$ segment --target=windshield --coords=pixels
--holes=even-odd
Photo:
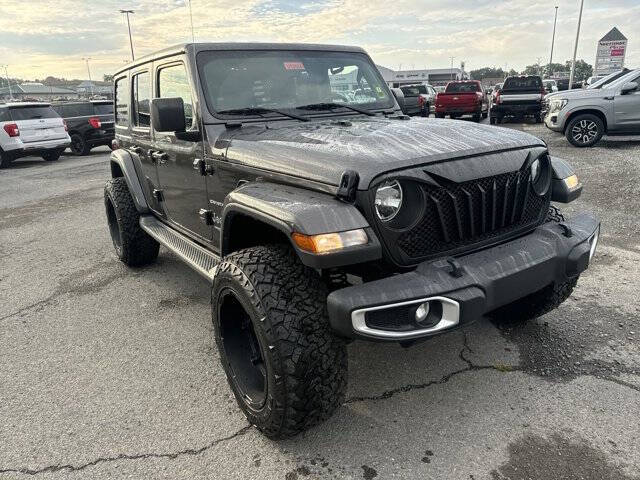
[[[470,83],[449,83],[446,87],[445,93],[468,93],[477,92],[481,91],[479,85],[474,82]]]
[[[612,74],[604,78],[593,84],[589,87],[590,89],[607,88],[615,88],[628,81],[636,75],[640,74],[640,69],[635,71],[623,71]]]
[[[11,117],[13,121],[38,119],[55,118],[59,117],[58,113],[55,112],[51,106],[45,105],[47,106],[28,106],[10,107]]]
[[[98,115],[112,115],[114,112],[114,108],[112,103],[95,103],[94,105],[95,113]]]
[[[211,112],[226,115],[254,115],[258,109],[285,110],[293,111],[298,108],[316,104],[335,104],[352,105],[364,109],[390,108],[394,106],[389,90],[376,68],[366,55],[359,53],[315,51],[209,51],[198,54],[198,67],[207,105]]]

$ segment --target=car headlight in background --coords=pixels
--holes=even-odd
[[[379,219],[386,223],[391,220],[397,215],[401,208],[403,200],[403,191],[401,185],[396,179],[392,181],[388,181],[382,184],[377,188],[374,201],[374,205],[376,213]]]
[[[549,104],[549,112],[552,113],[558,112],[562,110],[567,104],[568,103],[568,99],[551,99],[550,103]]]

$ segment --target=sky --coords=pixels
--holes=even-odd
[[[580,0],[529,1],[522,0],[191,0],[196,41],[263,41],[344,44],[364,46],[377,64],[395,69],[447,68],[453,56],[455,67],[465,60],[467,71],[486,66],[521,69],[538,61],[546,63],[549,59],[555,5],[559,6],[554,61],[564,62],[572,57]],[[119,9],[134,9],[131,25],[136,56],[140,56],[173,44],[189,41],[191,37],[188,0],[22,0],[0,3],[0,65],[7,64],[9,76],[30,79],[52,76],[70,78],[87,78],[87,66],[83,58],[89,58],[92,79],[100,79],[130,61],[130,52],[126,22]],[[615,25],[629,38],[626,66],[640,67],[640,0],[586,0],[577,57],[594,64],[597,41]]]

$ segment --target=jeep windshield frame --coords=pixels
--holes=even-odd
[[[266,121],[287,119],[287,115],[311,116],[309,108],[299,108],[315,104],[333,105],[324,109],[314,109],[313,116],[337,116],[362,114],[356,110],[375,111],[387,111],[395,106],[395,101],[386,83],[368,55],[360,52],[291,49],[275,50],[248,49],[244,50],[206,50],[198,52],[196,57],[197,71],[206,106],[212,116],[219,119],[252,120]],[[282,115],[267,116],[251,113],[253,109],[282,110]],[[224,111],[234,111],[233,115]],[[341,104],[346,108],[338,108]]]

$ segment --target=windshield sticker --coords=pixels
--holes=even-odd
[[[379,97],[383,97],[385,96],[384,92],[380,86],[376,86],[376,91]]]
[[[301,62],[284,62],[284,68],[287,70],[305,70],[304,64]]]

